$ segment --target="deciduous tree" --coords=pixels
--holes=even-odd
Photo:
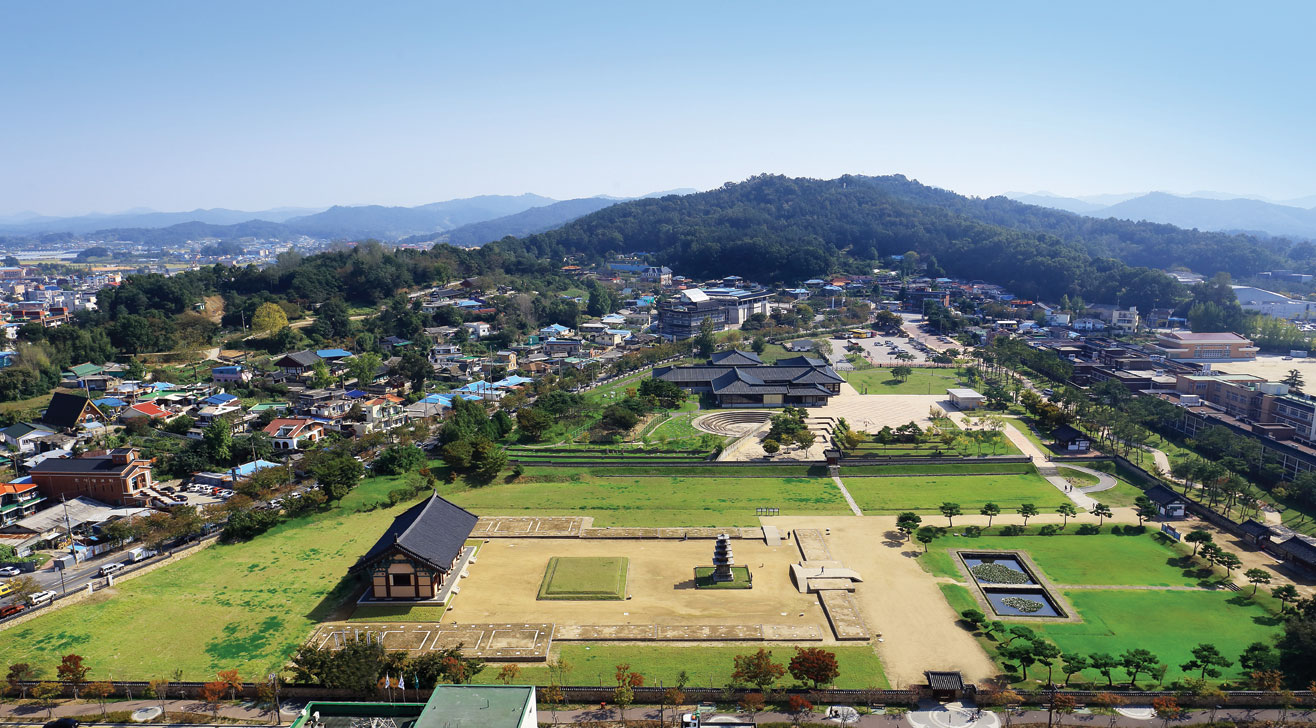
[[[817,689],[823,685],[832,683],[839,675],[839,667],[835,653],[816,647],[801,648],[797,647],[796,652],[789,663],[789,673],[797,680],[810,683],[813,688]]]

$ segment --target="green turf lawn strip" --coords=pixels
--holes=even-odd
[[[1199,560],[1188,563],[1184,557],[1187,551],[1164,542],[1159,534],[1117,535],[1110,533],[1107,525],[1106,533],[1095,535],[1077,535],[1070,533],[1052,536],[1029,535],[1021,536],[985,536],[979,537],[947,536],[934,541],[926,554],[919,557],[920,565],[934,575],[963,579],[950,549],[1017,550],[1025,551],[1053,584],[1157,586],[1199,586],[1213,583],[1218,578]],[[945,519],[925,518],[925,524]]]
[[[698,466],[681,467],[679,471],[673,470],[671,474],[678,474],[683,477],[709,477],[722,478],[755,477],[782,478],[823,477],[827,475],[827,467],[802,465],[770,465],[766,466],[723,467],[717,466],[702,467]],[[598,466],[569,471],[569,475],[574,475],[580,478],[599,478],[621,476],[654,476],[653,468],[645,466],[630,466],[619,464]],[[524,476],[531,478],[539,476],[546,476],[556,480],[568,477],[562,469],[530,466],[524,469]]]
[[[427,622],[436,623],[442,621],[446,608],[442,605],[379,604],[357,606],[350,616],[349,621],[356,622]]]
[[[689,477],[684,468],[665,470],[670,475],[649,477],[623,476],[592,477],[568,468],[553,468],[559,479],[495,484],[480,487],[444,486],[439,492],[453,502],[479,515],[592,516],[595,526],[653,527],[758,526],[757,507],[777,507],[783,515],[846,515],[850,512],[843,498],[828,478],[728,478]]]
[[[1038,475],[1018,474],[975,476],[905,477],[852,477],[843,470],[842,479],[855,501],[865,513],[888,514],[910,511],[918,513],[937,513],[942,502],[958,502],[965,513],[975,514],[986,502],[994,502],[1004,510],[1011,511],[1024,503],[1032,503],[1044,512],[1053,512],[1060,504],[1070,502],[1063,493]],[[935,525],[945,525],[944,520]]]
[[[626,594],[628,559],[624,557],[552,557],[549,561],[537,597],[541,600],[574,600],[578,601],[623,600]]]
[[[785,666],[796,652],[793,646],[778,644],[749,643],[736,646],[607,645],[601,644],[555,643],[554,650],[560,652],[560,658],[572,666],[565,679],[569,685],[615,685],[616,664],[629,663],[632,671],[643,674],[645,686],[672,685],[683,670],[688,674],[690,687],[721,688],[729,682],[735,655],[754,654],[760,646],[769,650],[774,662]],[[811,644],[836,654],[839,670],[836,687],[843,689],[888,688],[889,684],[877,656],[870,646],[844,646]],[[528,684],[545,685],[549,683],[548,669],[542,666],[523,666],[517,682]],[[476,679],[476,683],[491,682],[496,669],[487,665]],[[794,682],[787,674],[776,687],[790,687]]]
[[[1185,675],[1179,666],[1191,659],[1191,649],[1200,643],[1211,643],[1236,664],[1221,677],[1237,679],[1245,673],[1237,665],[1237,656],[1252,642],[1270,642],[1281,630],[1281,620],[1241,593],[1220,591],[1075,590],[1063,592],[1082,618],[1082,623],[1028,623],[1038,632],[1067,652],[1119,654],[1128,649],[1148,649],[1170,668],[1166,683]],[[1104,679],[1094,671],[1087,671],[1085,679],[1104,685]],[[1144,688],[1155,682],[1143,676],[1140,683]]]
[[[695,567],[695,587],[699,589],[746,589],[753,588],[748,566],[735,566],[731,567],[733,579],[729,581],[715,581],[713,577],[714,567]]]
[[[1094,486],[1099,483],[1099,477],[1067,467],[1059,466],[1057,470],[1060,477],[1073,481],[1076,486],[1080,488],[1084,488]],[[1100,494],[1093,494],[1096,497]]]
[[[872,395],[881,394],[922,394],[945,395],[947,389],[963,386],[953,368],[913,367],[913,372],[907,380],[902,381],[891,378],[891,367],[842,372],[842,376],[859,392]]]
[[[848,465],[842,460],[841,477],[863,476],[904,475],[933,476],[944,475],[1009,474],[1029,474],[1036,473],[1036,467],[1030,463],[1004,463],[988,461],[964,463],[954,463],[921,465]]]

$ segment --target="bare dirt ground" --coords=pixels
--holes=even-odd
[[[945,395],[878,394],[861,395],[849,383],[843,383],[840,394],[832,398],[827,406],[809,409],[810,416],[844,417],[853,429],[868,432],[876,432],[884,426],[896,427],[913,421],[925,428],[930,422],[930,408],[935,405],[944,411],[953,411]]]
[[[922,549],[895,537],[895,517],[774,517],[763,520],[782,529],[815,528],[823,531],[833,558],[860,572],[864,579],[853,595],[871,631],[881,637],[876,648],[893,688],[924,682],[923,670],[959,669],[967,681],[983,681],[997,674],[996,668],[971,635],[957,624],[958,617],[943,597],[934,578],[922,570],[916,559]]]
[[[1268,590],[1283,584],[1293,584],[1305,598],[1316,593],[1316,580],[1293,569],[1287,567],[1279,560],[1237,537],[1203,520],[1194,518],[1172,524],[1181,533],[1186,534],[1193,529],[1202,528],[1212,533],[1215,543],[1235,553],[1242,562],[1242,566],[1234,571],[1233,581],[1250,594],[1252,587],[1243,575],[1247,569],[1260,568],[1271,574],[1272,583],[1259,587]]]
[[[693,567],[712,564],[713,542],[708,540],[548,539],[499,538],[483,544],[445,621],[465,623],[496,622],[549,622],[561,625],[613,625],[636,624],[681,625],[751,624],[816,626],[830,642],[831,631],[816,596],[799,593],[789,579],[789,564],[799,561],[799,553],[792,541],[770,548],[761,541],[736,540],[731,543],[736,564],[749,566],[755,582],[751,590],[696,590],[693,586]],[[630,559],[627,587],[629,601],[542,601],[535,599],[550,556],[624,556]]]

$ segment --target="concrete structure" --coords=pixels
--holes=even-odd
[[[1280,293],[1250,286],[1232,285],[1240,305],[1246,310],[1258,312],[1268,316],[1289,320],[1310,320],[1316,313],[1316,303],[1299,299],[1291,298]]]
[[[772,292],[764,289],[750,290],[735,288],[684,289],[678,295],[661,302],[659,306],[659,334],[670,340],[685,340],[698,335],[704,319],[710,320],[715,331],[738,328],[751,316],[757,314],[767,315],[770,311]]]
[[[984,396],[972,389],[966,388],[952,388],[946,390],[952,404],[960,410],[974,410],[981,406],[984,400]]]
[[[1153,352],[1173,361],[1203,363],[1207,364],[1223,362],[1255,360],[1258,349],[1251,341],[1237,334],[1227,332],[1201,333],[1179,332],[1160,333],[1156,343],[1148,348]]]
[[[511,685],[455,685],[441,684],[436,686],[425,705],[403,702],[310,702],[301,711],[289,728],[349,728],[353,726],[408,726],[412,728],[534,728],[538,727],[536,691],[533,686]],[[405,676],[404,689],[414,690],[412,683],[413,676]]]

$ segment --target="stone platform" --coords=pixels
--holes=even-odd
[[[683,625],[628,624],[624,625],[564,625],[557,628],[553,637],[560,641],[684,641],[703,642],[726,641],[820,641],[822,637],[821,630],[815,625]]]
[[[539,662],[546,661],[554,634],[554,624],[505,623],[501,624],[361,623],[330,623],[322,625],[313,633],[309,643],[323,648],[338,649],[349,639],[379,641],[387,651],[401,651],[416,654],[442,650],[461,645],[463,654],[492,661]]]

